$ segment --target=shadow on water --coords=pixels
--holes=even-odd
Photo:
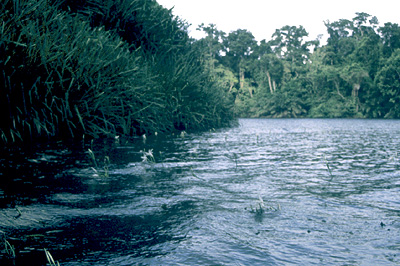
[[[186,238],[185,230],[174,229],[195,215],[197,210],[194,202],[189,199],[181,199],[175,195],[178,188],[173,179],[175,174],[163,167],[157,168],[157,164],[141,163],[143,145],[142,140],[128,142],[124,145],[104,144],[96,144],[107,149],[96,148],[99,157],[108,156],[119,164],[110,165],[110,175],[105,177],[91,167],[92,163],[85,150],[89,147],[58,150],[51,146],[47,146],[31,154],[22,152],[10,153],[1,159],[2,168],[0,188],[0,202],[2,209],[0,225],[2,242],[6,241],[12,245],[16,253],[16,260],[9,257],[6,251],[2,250],[0,261],[2,265],[46,265],[45,248],[52,250],[53,258],[63,258],[64,263],[70,260],[100,262],[103,257],[108,260],[108,253],[127,255],[131,257],[153,257],[163,255],[166,251],[155,246],[161,246],[165,243],[177,243]]]
[[[242,119],[239,127],[220,131],[167,137],[158,136],[74,146],[61,144],[38,146],[31,152],[12,151],[1,156],[0,205],[0,227],[2,240],[15,248],[16,260],[11,259],[6,250],[1,251],[0,265],[46,265],[45,248],[63,265],[345,265],[373,264],[378,265],[394,265],[400,262],[398,251],[400,247],[400,159],[397,153],[399,145],[400,122],[387,120],[340,120]],[[93,151],[96,163],[92,162],[88,149]]]
[[[63,220],[60,224],[53,226],[45,226],[41,228],[26,230],[18,230],[14,233],[20,237],[8,241],[14,245],[16,249],[22,251],[17,253],[17,259],[18,265],[44,265],[42,248],[50,247],[54,258],[66,258],[63,262],[74,261],[84,261],[94,263],[99,263],[110,258],[108,254],[129,256],[133,259],[137,257],[154,257],[167,254],[161,247],[165,244],[173,245],[178,243],[186,238],[185,232],[176,232],[177,220],[173,217],[178,216],[183,219],[193,213],[193,204],[189,202],[183,202],[173,206],[165,207],[164,211],[143,215],[102,215],[80,216]]]

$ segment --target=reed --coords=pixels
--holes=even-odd
[[[202,130],[229,125],[233,118],[233,104],[206,68],[201,54],[187,34],[187,24],[152,0],[90,1],[57,1],[53,3],[46,0],[4,0],[0,5],[0,109],[5,118],[0,124],[0,135],[3,143],[27,142],[42,138],[116,137],[122,135],[138,135],[179,130]]]
[[[12,246],[5,238],[4,241],[5,251],[9,258],[13,259],[14,261],[16,257],[16,255],[14,246]]]
[[[109,156],[105,156],[103,162],[103,171],[101,172],[98,170],[99,168],[96,157],[92,149],[88,149],[88,154],[93,164],[92,170],[98,175],[104,177],[109,177],[109,170],[110,160]]]
[[[105,156],[104,161],[104,168],[103,166],[104,171],[104,175],[105,177],[109,177],[109,169],[110,161],[109,156]]]
[[[50,265],[51,266],[60,266],[59,262],[54,260],[50,252],[46,249],[44,249],[44,250],[47,260]]]
[[[98,166],[94,152],[90,149],[88,149],[88,153],[90,158],[93,163],[94,167],[97,168]]]

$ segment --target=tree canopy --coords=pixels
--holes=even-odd
[[[308,40],[308,33],[304,27],[286,25],[278,29],[272,34],[271,39],[257,42],[249,30],[239,29],[228,34],[217,30],[217,25],[212,25],[213,32],[218,33],[212,40],[213,66],[217,69],[224,69],[223,73],[219,75],[219,79],[226,79],[233,74],[235,78],[230,77],[231,83],[225,82],[225,90],[235,98],[235,109],[238,116],[245,117],[335,117],[396,118],[400,116],[398,104],[398,85],[400,69],[398,63],[400,48],[400,26],[394,23],[387,23],[379,28],[378,18],[360,11],[351,20],[346,18],[331,22],[324,21],[328,35],[327,42],[321,45],[320,39]],[[211,39],[206,38],[197,41],[209,46]],[[205,31],[206,27],[202,25],[199,29]]]

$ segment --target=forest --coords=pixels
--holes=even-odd
[[[342,19],[333,22],[325,21],[328,38],[326,44],[321,45],[320,38],[310,41],[304,41],[309,33],[301,26],[284,26],[273,33],[270,40],[257,42],[251,32],[242,28],[227,34],[218,30],[216,25],[199,25],[198,29],[207,35],[199,43],[209,67],[217,78],[234,97],[236,114],[241,117],[262,117],[285,118],[305,117],[318,118],[400,118],[400,29],[398,24],[386,23],[380,27],[377,17],[361,12],[351,19]]]
[[[237,117],[290,118],[294,117],[329,118],[400,118],[400,27],[392,22],[380,27],[377,18],[365,13],[356,13],[354,18],[325,23],[328,35],[327,43],[322,45],[319,40],[307,41],[308,32],[301,26],[285,26],[275,31],[270,40],[256,41],[251,32],[242,28],[228,33],[218,30],[217,25],[199,25],[198,30],[205,32],[205,37],[198,40],[191,38],[188,33],[189,22],[173,15],[172,10],[165,9],[154,0],[61,0],[57,1],[39,0],[5,0],[0,3],[0,106],[4,118],[0,123],[0,139],[3,144],[25,143],[43,139],[75,139],[103,137],[115,138],[121,135],[137,136],[145,134],[168,133],[185,130],[207,130],[231,125]]]

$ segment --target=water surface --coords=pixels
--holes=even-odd
[[[9,162],[4,158],[2,164],[13,165],[5,170],[1,177],[9,182],[1,186],[2,208],[0,214],[0,225],[4,235],[19,250],[17,265],[35,261],[36,265],[45,265],[44,247],[63,265],[398,265],[400,261],[400,159],[398,153],[400,145],[400,120],[252,119],[241,119],[238,127],[204,133],[165,137],[161,136],[111,143],[98,143],[91,147],[84,146],[79,149],[54,149],[46,148],[24,157],[29,164],[21,172],[14,168],[21,162]],[[98,163],[95,171],[86,151],[92,147]],[[143,154],[151,150],[154,157],[149,156],[144,160]],[[109,177],[105,175],[104,165],[108,165]],[[261,203],[264,211],[254,211]],[[105,156],[109,157],[110,165],[104,161]]]

